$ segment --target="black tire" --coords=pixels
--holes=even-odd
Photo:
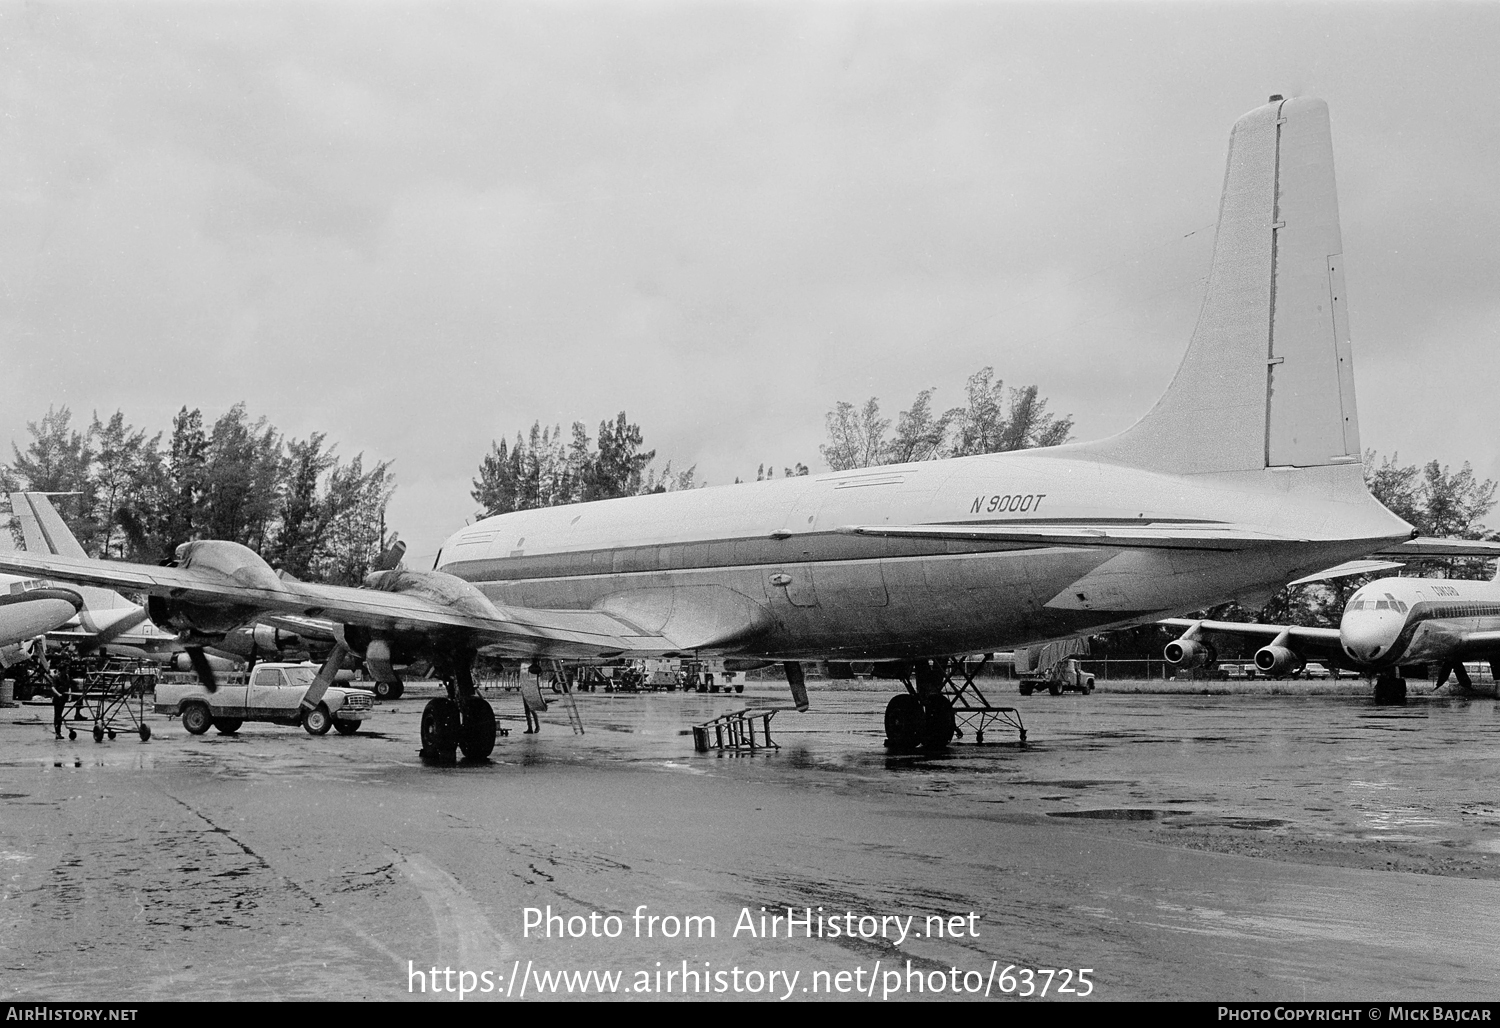
[[[340,735],[352,735],[358,732],[361,724],[358,720],[343,719],[335,718],[333,721],[333,727]]]
[[[1022,681],[1019,686],[1020,695],[1024,696],[1028,696],[1032,694],[1033,690],[1031,683],[1024,681]]]
[[[326,734],[332,726],[334,719],[324,704],[319,704],[315,709],[306,712],[303,718],[303,727],[308,734],[314,736],[321,736]]]
[[[744,683],[736,683],[734,686],[734,690],[738,695],[744,692]]]
[[[892,697],[886,709],[884,722],[887,735],[887,746],[900,751],[914,749],[921,739],[925,720],[921,705],[915,697],[907,693],[902,693]]]
[[[377,698],[384,700],[397,700],[404,694],[404,684],[398,681],[392,682],[378,680],[374,683],[373,690]]]
[[[1048,687],[1049,694],[1053,696],[1057,696],[1061,694],[1062,690],[1061,686],[1056,683],[1051,683]]]
[[[193,703],[184,708],[181,715],[183,727],[192,735],[201,735],[207,732],[213,721],[209,708],[205,705],[198,703]]]
[[[148,725],[143,724],[139,726],[138,733],[142,742],[145,742],[149,740],[151,736],[151,729]]]
[[[102,743],[105,734],[104,729],[100,726],[96,725],[91,732],[96,743]]]
[[[922,734],[922,746],[928,750],[944,749],[955,736],[957,729],[953,706],[946,696],[939,695],[929,699],[927,704]]]
[[[213,722],[214,728],[221,734],[234,734],[239,730],[243,723],[243,719],[237,718],[216,718]]]
[[[451,699],[444,697],[430,700],[423,710],[420,729],[423,757],[443,762],[453,762],[458,744],[459,724],[458,709]]]
[[[488,758],[494,749],[496,738],[496,722],[492,707],[484,700],[478,697],[468,699],[466,715],[459,731],[458,745],[467,760],[482,760]]]

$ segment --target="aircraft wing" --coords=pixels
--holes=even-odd
[[[683,650],[685,644],[658,632],[643,631],[632,619],[614,611],[529,609],[491,604],[476,592],[449,602],[413,591],[357,588],[284,581],[271,574],[231,574],[210,568],[166,567],[43,554],[0,553],[0,570],[160,596],[179,603],[244,609],[248,617],[258,613],[297,615],[392,632],[458,635],[476,646],[492,646],[521,655],[580,656],[653,655]]]
[[[1003,524],[987,523],[965,523],[894,526],[876,525],[847,526],[839,530],[853,535],[954,540],[1007,542],[1030,546],[1072,546],[1135,547],[1199,550],[1241,550],[1265,543],[1305,541],[1244,526],[1218,523],[1119,525],[1008,522]]]
[[[1210,621],[1176,618],[1162,619],[1158,624],[1186,629],[1197,626],[1201,631],[1245,636],[1273,640],[1284,631],[1293,642],[1337,649],[1341,647],[1339,630],[1334,628],[1310,627]]]

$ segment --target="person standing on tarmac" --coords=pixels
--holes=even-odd
[[[66,664],[62,664],[47,673],[48,686],[53,705],[55,738],[62,739],[62,733],[64,713],[68,703],[71,682],[68,676]]]

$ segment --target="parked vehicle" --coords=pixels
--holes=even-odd
[[[1020,679],[1019,690],[1022,695],[1029,695],[1035,690],[1045,688],[1052,695],[1058,695],[1066,691],[1090,693],[1094,690],[1095,676],[1082,670],[1080,663],[1076,658],[1066,658],[1058,661],[1039,675],[1026,676]]]
[[[191,734],[204,734],[212,726],[223,734],[236,733],[245,721],[261,721],[285,725],[300,725],[311,735],[324,735],[332,728],[345,735],[356,733],[363,719],[371,712],[375,698],[373,692],[336,683],[328,688],[315,708],[304,712],[301,703],[319,670],[316,664],[267,662],[255,665],[244,684],[221,683],[212,693],[199,683],[159,683],[155,691],[155,712],[182,718],[183,727]]]

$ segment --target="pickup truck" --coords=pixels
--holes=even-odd
[[[333,727],[341,734],[354,734],[373,707],[374,695],[369,691],[334,685],[327,688],[318,706],[304,714],[300,704],[318,671],[317,664],[264,662],[255,665],[245,684],[221,684],[211,693],[199,683],[160,683],[156,686],[154,706],[156,713],[181,717],[185,729],[192,734],[203,734],[212,726],[225,735],[236,732],[245,721],[262,721],[286,725],[300,725],[311,735],[324,735]]]

